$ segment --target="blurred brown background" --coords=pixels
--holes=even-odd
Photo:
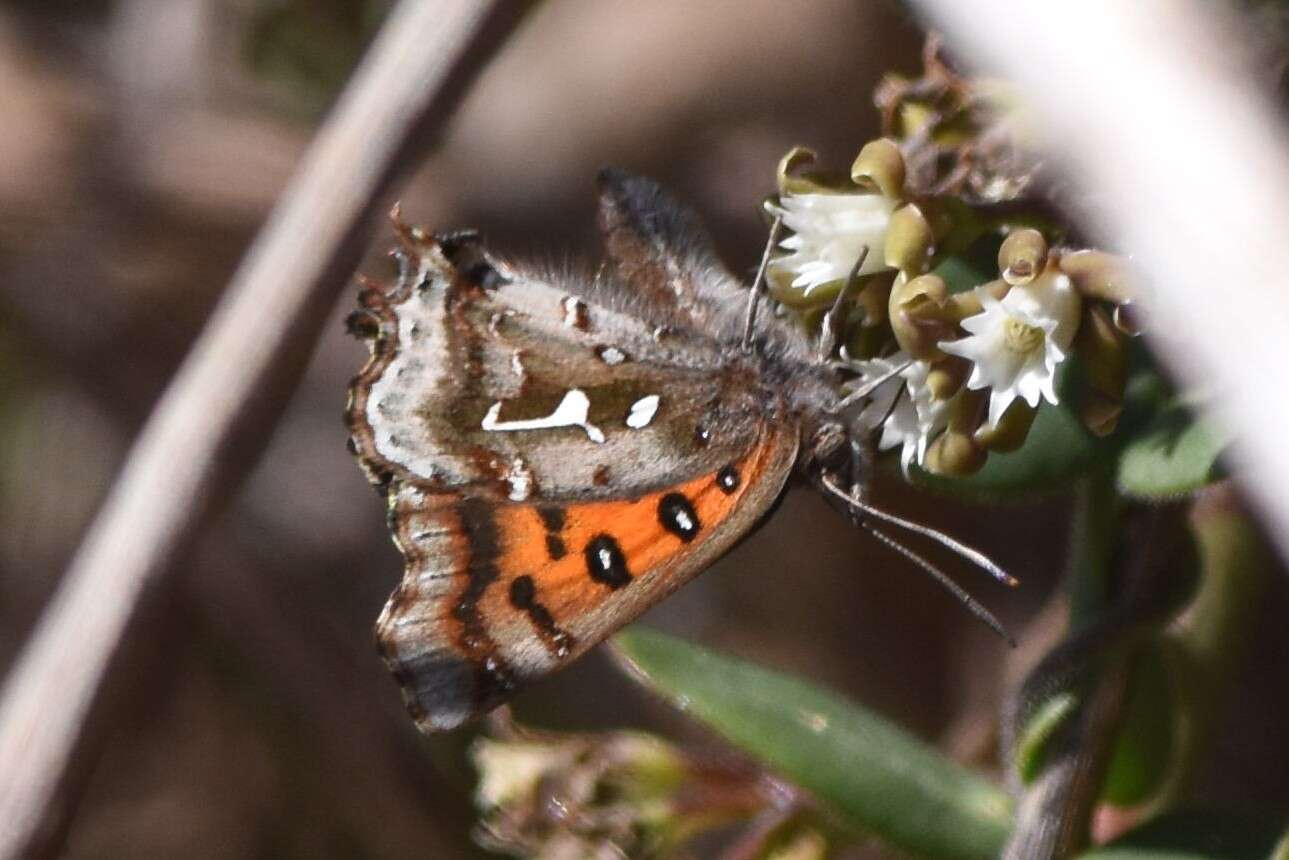
[[[337,0],[12,0],[0,6],[0,385],[0,668],[16,655],[154,400],[183,356],[385,6]],[[462,755],[469,737],[424,739],[417,735],[372,647],[371,624],[401,570],[377,500],[344,447],[344,388],[365,354],[341,329],[351,296],[341,303],[257,470],[205,534],[183,570],[149,598],[93,723],[52,853],[73,857],[470,857],[472,775]],[[611,163],[660,178],[697,206],[735,272],[752,267],[765,236],[756,206],[772,186],[776,158],[798,142],[817,148],[826,163],[844,167],[877,126],[869,94],[884,70],[916,71],[922,33],[895,2],[550,0],[538,8],[470,95],[445,141],[400,194],[407,218],[434,228],[479,227],[503,252],[557,258],[598,254],[591,186],[596,168]],[[973,539],[1025,580],[1014,594],[953,568],[1024,640],[1012,654],[916,570],[885,554],[807,493],[794,492],[768,527],[650,616],[650,624],[842,690],[966,761],[992,762],[994,716],[1006,685],[1060,630],[1053,603],[1063,554],[1065,506],[1058,498],[1014,510],[959,509],[890,485],[880,490],[888,505]],[[1284,579],[1278,580],[1257,640],[1257,658],[1237,687],[1229,744],[1210,784],[1217,799],[1269,809],[1289,807],[1289,710],[1285,706]],[[710,740],[635,688],[598,653],[517,700],[520,719],[555,728],[651,727],[702,744]],[[363,269],[384,276],[388,235],[378,236]]]

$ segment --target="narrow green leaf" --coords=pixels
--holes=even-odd
[[[1174,726],[1173,721],[1178,704],[1168,670],[1158,645],[1148,645],[1134,669],[1130,691],[1121,720],[1121,725],[1110,760],[1101,797],[1102,801],[1124,807],[1142,803],[1151,798],[1164,781],[1173,755]]]
[[[615,647],[635,677],[748,753],[807,790],[836,811],[851,825],[912,853],[937,858],[996,858],[1007,838],[1011,814],[1011,798],[1000,788],[940,755],[937,751],[881,718],[837,696],[802,681],[691,645],[674,638],[636,627],[616,636]]]
[[[1264,821],[1252,820],[1246,817],[1213,813],[1178,812],[1143,824],[1113,842],[1082,855],[1081,860],[1269,860],[1275,847],[1281,828]]]
[[[1055,695],[1039,706],[1022,730],[1016,745],[1016,766],[1022,781],[1028,785],[1039,773],[1043,765],[1045,749],[1048,741],[1057,730],[1078,707],[1078,699],[1071,693],[1066,692]]]

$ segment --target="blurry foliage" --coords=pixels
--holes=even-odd
[[[282,90],[300,110],[317,113],[328,106],[346,80],[392,5],[392,0],[256,0],[244,44],[246,61],[253,73]]]
[[[1108,844],[1097,848],[1083,855],[1083,860],[1283,860],[1279,855],[1273,855],[1281,827],[1273,822],[1236,815],[1185,811],[1171,814],[1146,823]]]

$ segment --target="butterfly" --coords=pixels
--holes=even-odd
[[[455,729],[507,700],[524,684],[563,667],[705,569],[766,518],[794,474],[803,476],[886,544],[927,569],[992,624],[992,618],[958,586],[876,525],[876,521],[926,534],[1006,579],[991,561],[949,537],[874,508],[862,498],[872,454],[845,418],[856,393],[844,393],[837,369],[827,360],[832,344],[814,344],[804,330],[778,315],[757,314],[758,295],[778,224],[751,291],[722,266],[699,219],[653,181],[608,168],[599,175],[599,223],[609,260],[592,276],[547,271],[494,257],[471,231],[433,235],[403,225],[395,212],[398,275],[389,287],[366,280],[348,326],[370,346],[369,360],[351,384],[347,412],[351,449],[387,505],[388,524],[405,561],[404,574],[376,622],[378,646],[423,731]]]

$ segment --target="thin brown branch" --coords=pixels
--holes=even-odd
[[[223,301],[154,412],[19,661],[7,679],[0,702],[0,858],[20,857],[38,832],[45,810],[54,798],[88,713],[142,592],[163,579],[218,499],[237,483],[248,463],[229,458],[234,449],[259,454],[273,418],[296,382],[336,294],[349,279],[386,191],[452,112],[469,83],[517,22],[526,4],[509,0],[403,0],[394,11],[230,284]]]

